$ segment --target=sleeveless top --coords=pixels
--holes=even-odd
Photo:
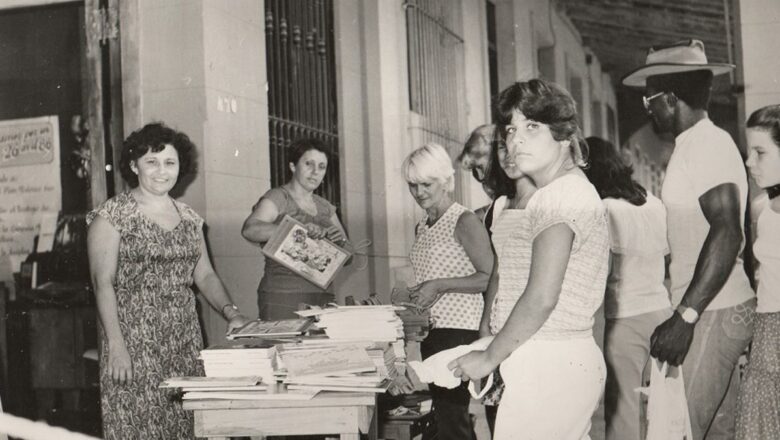
[[[516,302],[526,287],[530,271],[531,247],[518,245],[518,241],[527,240],[531,234],[530,230],[531,226],[529,214],[527,209],[505,209],[507,198],[503,196],[494,202],[492,229],[492,240],[500,270],[499,287],[502,293],[495,296],[491,310],[490,325],[492,334],[497,334],[508,318]]]
[[[335,211],[335,207],[325,199],[313,193],[313,198],[317,212],[313,215],[301,208],[287,190],[282,187],[272,189],[265,193],[253,208],[263,200],[268,199],[278,208],[279,214],[273,223],[278,225],[286,214],[303,224],[312,223],[327,229],[332,226],[331,218]],[[282,265],[269,258],[265,258],[265,270],[257,291],[284,293],[325,292],[320,287],[297,275]]]
[[[468,209],[457,203],[453,203],[441,217],[431,226],[427,225],[427,215],[418,223],[416,239],[409,254],[417,285],[429,280],[443,278],[455,278],[468,276],[474,274],[476,270],[462,245],[456,239],[454,233],[459,218]],[[450,292],[443,295],[430,309],[435,328],[444,328],[478,330],[484,304],[483,295],[476,293],[462,293]]]
[[[499,284],[492,313],[491,332],[498,332],[504,325],[517,301],[524,292],[530,272],[534,238],[545,230],[557,224],[566,224],[574,233],[574,239],[557,304],[546,321],[533,337],[534,339],[557,340],[588,337],[592,335],[595,314],[604,299],[609,259],[609,234],[605,208],[594,187],[584,177],[576,175],[565,175],[536,191],[529,201],[524,214],[505,209],[493,225],[493,243],[498,256]]]

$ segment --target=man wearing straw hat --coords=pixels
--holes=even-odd
[[[675,135],[675,146],[667,168],[662,190],[662,199],[667,209],[668,236],[671,255],[670,271],[672,304],[677,310],[669,319],[657,327],[651,338],[651,355],[663,362],[682,366],[694,439],[733,438],[735,406],[737,383],[731,384],[735,394],[727,393],[738,360],[751,338],[755,297],[744,271],[740,255],[744,242],[744,218],[748,187],[746,173],[737,147],[729,134],[712,123],[707,112],[713,76],[729,72],[735,66],[707,62],[703,42],[690,40],[663,47],[650,48],[645,65],[624,76],[622,83],[627,87],[644,88],[643,104],[657,130]]]

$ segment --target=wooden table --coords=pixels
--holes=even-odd
[[[182,402],[184,409],[194,411],[195,436],[224,439],[231,436],[312,435],[339,435],[341,440],[359,440],[361,433],[368,434],[369,439],[374,440],[377,432],[376,397],[375,393],[359,393],[321,392],[310,400],[195,400]]]

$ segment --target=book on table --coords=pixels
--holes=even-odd
[[[234,330],[226,336],[229,340],[244,338],[279,337],[300,336],[311,326],[313,320],[304,318],[294,318],[292,319],[273,320],[269,321],[254,320],[247,323],[243,326]]]
[[[298,378],[314,376],[325,376],[339,374],[370,372],[376,371],[375,364],[366,352],[365,348],[359,345],[345,345],[326,348],[314,347],[307,349],[298,348],[288,351],[285,346],[279,346],[279,355],[286,369],[289,378]]]
[[[282,393],[270,393],[266,391],[219,391],[187,392],[182,396],[182,400],[283,400],[310,400],[320,391],[315,389],[298,389],[289,391]]]
[[[376,393],[383,393],[387,391],[392,381],[386,379],[375,385],[358,385],[321,383],[317,384],[291,384],[287,385],[287,389],[293,391],[301,391],[305,390],[318,391],[358,392],[367,393],[371,392]]]
[[[183,377],[171,377],[164,380],[159,386],[161,388],[174,388],[195,387],[200,388],[248,386],[254,386],[261,382],[261,377],[257,376],[227,377],[219,378],[209,377],[181,376]]]

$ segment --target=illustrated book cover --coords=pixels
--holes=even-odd
[[[323,289],[327,288],[350,256],[350,252],[325,239],[314,239],[309,237],[304,225],[289,216],[285,216],[280,223],[278,231],[266,244],[263,248],[263,254],[279,263]]]

